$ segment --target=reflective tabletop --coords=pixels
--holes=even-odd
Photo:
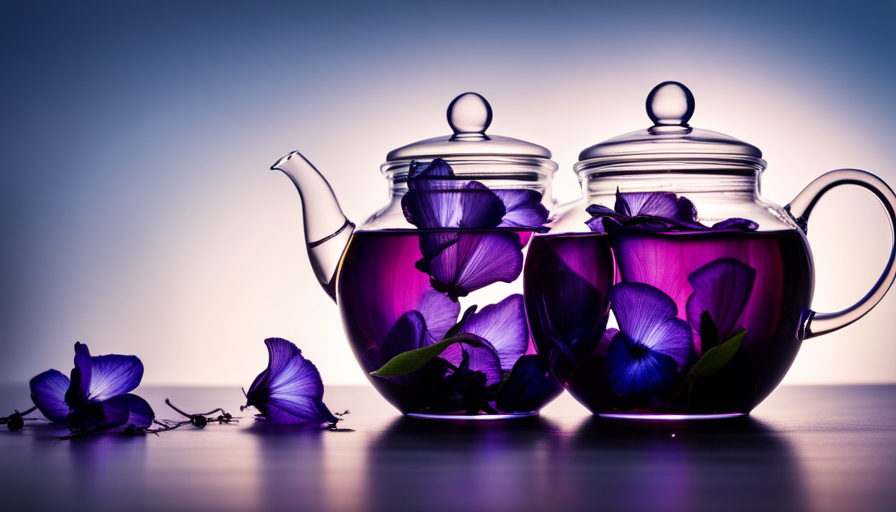
[[[0,510],[164,511],[168,510],[465,511],[579,510],[722,511],[867,511],[896,509],[896,385],[880,386],[781,387],[746,419],[726,422],[641,424],[597,419],[566,393],[543,410],[540,417],[500,421],[437,421],[402,417],[370,387],[328,387],[324,400],[334,411],[351,410],[340,426],[355,429],[345,432],[258,423],[238,409],[243,395],[238,388],[178,388],[140,387],[135,392],[148,400],[159,418],[180,419],[164,402],[165,397],[185,411],[196,413],[222,407],[237,416],[245,415],[238,425],[211,424],[202,430],[190,426],[157,435],[110,435],[60,440],[68,431],[41,421],[28,422],[21,432],[0,431]],[[0,416],[30,406],[27,387],[0,387]]]

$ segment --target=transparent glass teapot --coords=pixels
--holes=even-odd
[[[745,415],[774,390],[791,365],[803,340],[842,328],[860,318],[878,303],[894,280],[893,251],[881,277],[870,292],[854,306],[836,313],[817,313],[811,309],[814,281],[812,255],[805,236],[808,219],[819,198],[833,187],[845,184],[859,185],[873,192],[882,202],[893,226],[895,198],[891,189],[877,177],[856,169],[835,170],[819,177],[783,208],[760,196],[760,177],[766,166],[759,148],[722,134],[691,127],[688,123],[695,105],[691,92],[680,83],[666,82],[655,87],[647,99],[647,113],[654,124],[650,128],[623,135],[584,149],[575,168],[583,188],[583,200],[561,208],[548,233],[534,236],[525,267],[525,295],[529,320],[537,350],[557,377],[582,404],[601,416],[646,419],[712,418]],[[606,328],[611,311],[617,327]]]
[[[521,277],[525,252],[533,233],[546,230],[551,205],[550,181],[557,166],[547,148],[515,139],[485,133],[493,117],[489,103],[477,93],[465,93],[448,106],[448,120],[454,134],[425,140],[392,150],[380,169],[390,184],[390,199],[356,227],[343,215],[330,187],[317,170],[297,151],[284,156],[271,168],[285,173],[297,187],[303,203],[306,242],[313,269],[324,290],[338,303],[345,331],[355,355],[374,387],[391,403],[405,414],[438,418],[502,418],[532,415],[563,391],[535,353],[525,316]]]

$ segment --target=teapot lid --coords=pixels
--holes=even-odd
[[[451,156],[513,156],[551,158],[551,153],[547,148],[521,140],[497,135],[486,135],[486,131],[492,120],[492,108],[484,97],[476,93],[468,92],[457,97],[448,105],[447,118],[454,134],[422,140],[393,150],[387,156],[388,161],[432,158]]]
[[[695,105],[694,96],[688,88],[679,82],[667,81],[656,86],[647,97],[646,104],[647,113],[654,126],[615,137],[587,148],[580,153],[578,162],[575,167],[576,171],[617,164],[630,163],[674,161],[678,163],[710,161],[726,164],[746,164],[761,170],[767,167],[761,152],[757,147],[721,133],[692,127],[688,123],[694,111]]]

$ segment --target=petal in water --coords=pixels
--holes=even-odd
[[[678,311],[674,301],[659,289],[643,283],[619,283],[610,290],[610,301],[620,329],[632,343],[663,353],[675,360],[678,367],[684,368],[690,361],[692,353],[692,341],[691,332],[686,322],[676,317]]]
[[[499,281],[511,282],[519,277],[523,264],[522,246],[519,236],[514,233],[452,233],[447,241],[443,242],[435,254],[426,254],[416,265],[418,269],[430,275],[433,288],[447,294],[454,299]]]
[[[542,278],[544,283],[541,296],[534,305],[534,313],[538,318],[541,330],[563,355],[577,365],[591,353],[599,341],[607,320],[607,307],[599,290],[584,278],[571,271],[556,271],[543,274]]]
[[[247,394],[247,405],[256,407],[267,420],[274,422],[292,422],[335,423],[337,419],[323,404],[321,400],[323,395],[323,386],[318,369],[301,355],[301,350],[289,341],[279,338],[271,338],[264,340],[269,352],[269,361],[268,368],[258,376]]]
[[[528,346],[529,338],[529,331],[525,316],[523,296],[519,294],[513,294],[496,304],[488,305],[468,318],[461,332],[475,334],[487,340],[493,346],[499,357],[502,370],[509,371],[520,357],[524,354]]]
[[[479,347],[469,345],[465,343],[456,343],[447,348],[439,357],[449,362],[457,368],[460,368],[465,357],[468,359],[469,371],[484,373],[486,380],[485,386],[489,387],[500,383],[503,378],[503,372],[501,366],[501,362],[496,350],[487,341],[483,346]]]
[[[422,314],[431,343],[441,340],[447,331],[457,323],[458,316],[460,312],[460,303],[453,301],[445,294],[434,290],[427,290],[423,295],[417,310]]]
[[[508,378],[498,391],[496,406],[500,410],[510,412],[523,412],[536,411],[561,394],[564,388],[550,375],[546,366],[536,355],[524,355],[516,362]]]
[[[758,223],[749,219],[737,218],[730,218],[713,225],[711,229],[716,230],[731,230],[750,231],[754,231],[758,229]]]
[[[524,227],[533,228],[543,226],[548,219],[548,211],[542,203],[542,195],[534,190],[509,189],[492,191],[503,201],[506,212],[498,227]]]
[[[69,407],[65,402],[65,395],[70,385],[70,379],[57,370],[49,370],[38,375],[30,380],[31,397],[34,403],[45,417],[54,423],[65,425],[67,417],[70,411]]]
[[[739,318],[744,310],[751,295],[756,276],[756,270],[734,258],[720,258],[701,267],[689,275],[688,280],[695,291],[687,300],[687,315],[689,324],[699,335],[701,327],[701,314],[708,312],[717,330],[721,341],[728,340],[735,332]]]
[[[665,398],[675,391],[678,383],[678,366],[675,360],[660,352],[653,350],[630,338],[623,331],[616,334],[608,347],[606,363],[609,381],[613,392],[621,396],[627,395]]]
[[[417,311],[409,311],[399,319],[382,344],[380,351],[380,361],[371,371],[378,369],[387,362],[399,354],[418,349],[430,344],[425,335],[427,327],[422,314]]]

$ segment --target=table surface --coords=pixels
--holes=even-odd
[[[171,510],[298,510],[467,511],[534,510],[765,511],[775,510],[838,511],[895,510],[896,501],[896,385],[780,388],[743,421],[687,424],[647,424],[602,420],[592,416],[566,393],[546,408],[539,417],[492,422],[423,420],[403,417],[368,387],[328,387],[325,401],[335,410],[352,410],[341,425],[355,429],[354,433],[263,424],[246,417],[237,425],[212,425],[143,436],[110,435],[60,440],[67,431],[41,421],[29,422],[21,432],[0,431],[0,510],[166,511]],[[238,416],[241,393],[238,388],[140,388],[135,392],[148,400],[160,418],[175,419],[179,416],[164,405],[165,397],[191,413],[222,407]],[[30,405],[26,387],[0,387],[0,416]]]

